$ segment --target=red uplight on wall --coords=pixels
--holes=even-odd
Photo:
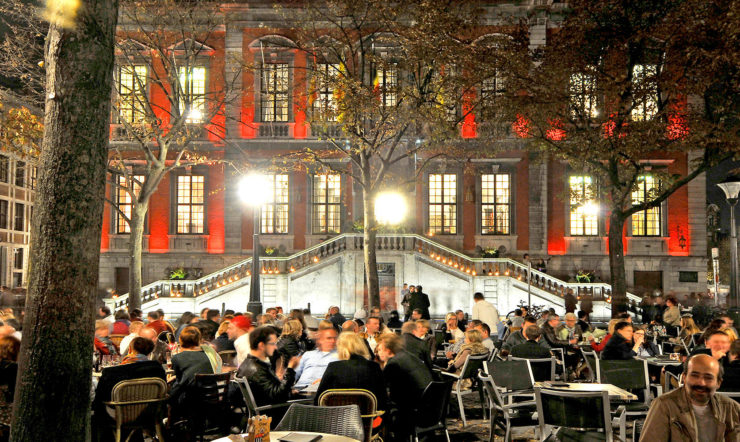
[[[562,121],[558,119],[548,120],[550,127],[546,132],[546,136],[549,140],[556,141],[561,141],[566,139],[566,132],[563,125]]]
[[[518,113],[515,120],[512,124],[512,128],[516,135],[520,138],[530,138],[530,121],[524,116]]]
[[[668,116],[668,124],[666,129],[667,133],[667,138],[671,140],[675,140],[684,139],[688,136],[689,130],[686,124],[685,119],[683,115],[679,113],[675,113]]]

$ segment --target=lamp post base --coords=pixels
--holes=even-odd
[[[253,320],[256,320],[256,315],[262,314],[262,303],[259,301],[250,301],[247,305],[247,311],[253,314],[252,315]]]

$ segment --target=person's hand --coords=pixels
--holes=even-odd
[[[644,336],[642,335],[636,335],[634,341],[635,339],[635,345],[639,346],[640,345],[644,342]]]
[[[577,344],[578,340],[577,338],[573,338],[569,340],[569,343],[572,344]]]
[[[591,342],[595,342],[595,337],[592,335],[588,335],[588,338],[587,339]]]
[[[445,353],[446,358],[448,359],[452,359],[453,353],[449,351]]]
[[[722,351],[718,351],[712,350],[712,357],[717,360],[719,360],[724,357],[725,357],[726,353]]]
[[[299,364],[301,358],[299,356],[295,356],[291,358],[288,363],[288,368],[295,369]]]

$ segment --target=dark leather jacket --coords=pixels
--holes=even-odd
[[[281,403],[288,401],[290,397],[292,387],[295,382],[296,372],[290,368],[286,368],[284,378],[282,381],[278,378],[268,362],[261,361],[250,354],[242,363],[238,369],[237,376],[247,379],[255,400],[258,406]]]
[[[545,339],[550,347],[555,348],[566,348],[571,346],[568,340],[563,340],[558,338],[556,331],[548,322],[545,322],[542,327],[543,334]]]

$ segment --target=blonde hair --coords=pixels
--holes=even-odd
[[[617,318],[615,319],[611,319],[608,324],[608,334],[613,335],[616,324],[623,321],[621,318]]]
[[[363,341],[364,341],[359,335],[353,332],[344,332],[339,335],[337,346],[337,357],[341,360],[348,360],[353,355],[359,355],[366,359],[370,360],[370,355],[367,347]]]
[[[480,331],[476,329],[470,329],[465,332],[465,335],[467,343],[482,343],[483,337]]]
[[[141,321],[132,321],[130,324],[129,329],[129,333],[134,333],[138,335],[138,332],[146,325]]]
[[[455,319],[457,322],[457,317],[455,313],[451,312],[447,314],[445,318],[445,323],[449,321],[451,319]]]
[[[281,336],[292,336],[297,338],[302,334],[303,328],[301,322],[298,320],[294,319],[288,321],[284,323]]]
[[[327,329],[335,329],[335,328],[332,322],[327,320],[322,320],[319,324],[318,329],[319,331]]]
[[[693,334],[700,333],[701,331],[694,321],[692,317],[681,317],[681,328],[687,333]]]
[[[230,323],[230,321],[229,320],[226,320],[222,321],[216,333],[216,337],[220,336],[221,334],[225,333]]]

